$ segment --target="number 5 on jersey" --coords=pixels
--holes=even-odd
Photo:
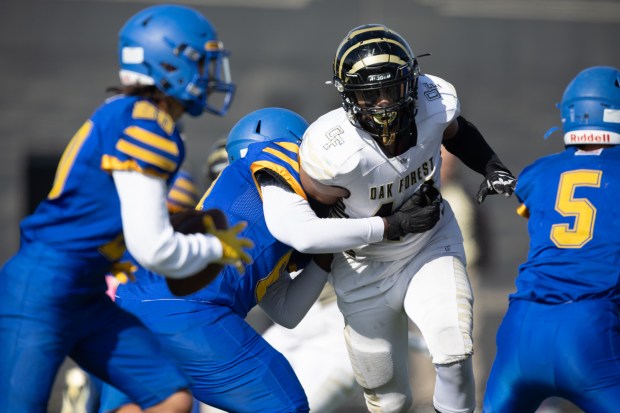
[[[558,213],[565,217],[574,217],[575,219],[573,227],[566,223],[558,224],[554,224],[551,229],[550,238],[558,248],[581,248],[592,239],[597,209],[587,198],[575,198],[574,194],[578,187],[590,187],[599,188],[601,184],[602,171],[592,170],[576,170],[565,172],[561,175],[558,189],[555,208]]]

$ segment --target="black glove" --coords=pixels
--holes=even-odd
[[[423,233],[433,228],[440,219],[441,213],[442,198],[440,193],[431,183],[424,183],[414,195],[410,198],[393,214],[385,218],[388,222],[387,239],[392,240],[398,240],[400,237],[410,233]]]
[[[488,174],[485,178],[480,187],[477,197],[477,203],[480,204],[483,202],[487,195],[499,194],[503,194],[507,197],[510,197],[514,192],[518,180],[508,171],[497,170]]]

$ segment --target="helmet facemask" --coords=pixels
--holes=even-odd
[[[381,139],[382,143],[387,146],[393,144],[397,136],[409,129],[414,121],[415,109],[415,81],[417,77],[412,75],[398,78],[394,81],[389,82],[353,84],[342,86],[341,96],[346,103],[346,107],[361,127],[373,136]]]
[[[406,42],[396,33],[380,25],[365,25],[352,30],[339,46],[334,63],[334,83],[341,96],[344,108],[347,112],[352,123],[362,128],[385,146],[392,145],[400,135],[411,133],[415,128],[415,108],[417,79],[419,72],[417,61]]]
[[[195,117],[204,111],[220,116],[226,115],[231,103],[235,88],[231,80],[229,65],[229,51],[224,49],[222,41],[213,40],[206,42],[205,51],[200,51],[190,48],[185,48],[182,53],[198,67],[197,73],[187,85],[182,96],[182,101],[188,113]],[[189,49],[191,53],[185,53]]]

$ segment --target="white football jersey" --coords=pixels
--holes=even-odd
[[[418,133],[416,145],[399,156],[388,157],[369,133],[351,124],[344,109],[340,108],[323,115],[310,125],[303,138],[300,151],[301,164],[307,174],[322,184],[347,188],[350,192],[350,197],[339,200],[332,209],[332,215],[336,217],[365,218],[377,215],[388,216],[414,194],[425,181],[432,179],[439,188],[441,158],[440,153],[443,133],[446,128],[461,112],[455,88],[445,80],[429,75],[421,75],[418,80],[417,114],[415,119]],[[411,234],[398,241],[386,241],[366,245],[351,252],[356,258],[383,261],[403,258],[411,255],[414,249],[429,242],[453,217],[449,206],[439,223],[431,231],[421,234]],[[460,237],[460,233],[449,235]]]

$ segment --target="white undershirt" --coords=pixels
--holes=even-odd
[[[382,240],[384,233],[384,224],[382,218],[376,217],[355,219],[337,218],[318,218],[306,200],[292,191],[289,186],[277,180],[263,177],[260,181],[265,220],[270,231],[275,238],[302,253],[324,253],[339,252]],[[293,279],[288,273],[282,274],[274,284],[270,285],[259,305],[273,321],[287,328],[293,328],[298,324],[319,296],[327,280],[328,273],[321,268],[313,260]]]
[[[259,305],[264,312],[275,322],[287,328],[294,328],[301,321],[320,294],[327,280],[328,273],[320,268],[314,261],[311,261],[294,279],[287,273],[281,275],[274,284],[270,285]]]
[[[165,202],[167,191],[166,183],[163,179],[133,171],[114,171],[112,174],[121,203],[121,214],[125,243],[129,252],[143,266],[152,271],[170,278],[183,278],[194,274],[206,267],[209,263],[222,257],[222,245],[216,237],[206,234],[197,234],[185,235],[175,232],[170,223],[168,210]]]
[[[336,218],[319,218],[311,208],[307,201],[283,184],[274,180],[266,184],[261,184],[265,220],[269,230],[275,238],[302,253],[324,253],[341,252],[368,244],[381,241],[384,234],[384,223],[381,217],[360,218],[356,219]]]

